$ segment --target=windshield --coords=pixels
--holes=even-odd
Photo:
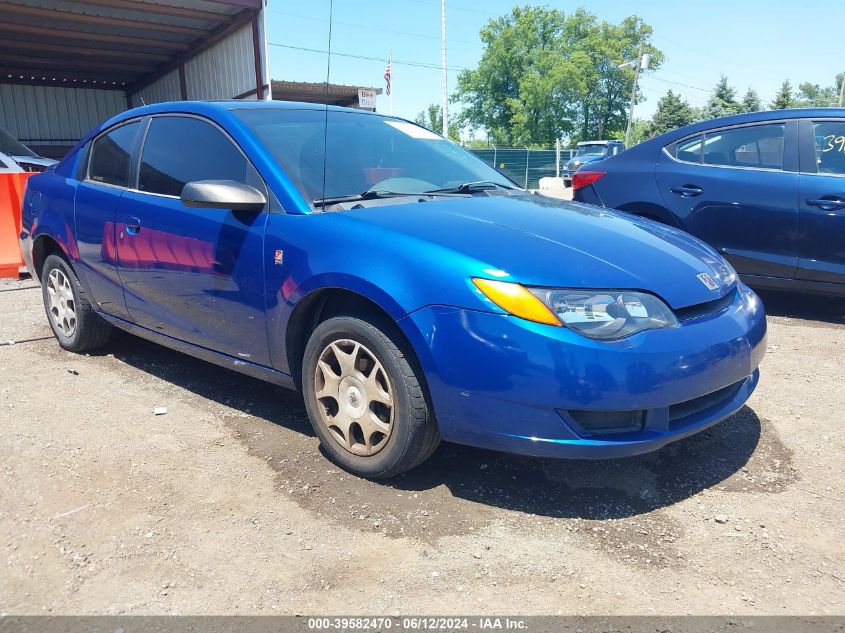
[[[583,145],[578,148],[576,156],[589,156],[604,155],[606,152],[607,146],[603,145]]]
[[[15,156],[21,156],[36,157],[37,155],[7,132],[0,127],[0,152]]]
[[[313,110],[274,109],[236,109],[235,114],[250,127],[284,169],[300,192],[313,208],[315,199],[357,195],[367,191],[379,191],[414,194],[457,187],[464,183],[483,181],[509,188],[516,187],[509,179],[467,151],[420,126],[402,120],[357,112]]]

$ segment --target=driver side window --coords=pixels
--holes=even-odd
[[[266,190],[258,174],[246,158],[227,136],[211,124],[196,118],[175,116],[163,116],[152,119],[143,147],[140,167],[138,187],[139,191],[179,197],[186,183],[201,180],[231,180],[255,187],[262,191]]]

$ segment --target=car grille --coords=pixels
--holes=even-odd
[[[574,421],[586,434],[593,435],[627,433],[640,431],[644,428],[646,410],[614,411],[601,411],[571,410],[567,412]]]
[[[738,293],[737,287],[722,297],[711,301],[675,310],[675,314],[679,321],[687,321],[723,311],[737,299]]]
[[[742,385],[746,381],[743,379],[726,387],[697,398],[673,405],[669,407],[669,429],[681,425],[688,418],[711,408],[716,407],[733,398]]]

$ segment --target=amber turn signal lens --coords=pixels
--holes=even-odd
[[[544,303],[522,285],[515,283],[477,278],[473,278],[472,282],[483,294],[495,304],[510,314],[527,320],[550,325],[560,326],[561,322]]]

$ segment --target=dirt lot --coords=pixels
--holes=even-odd
[[[126,336],[119,336],[102,353],[84,357],[63,352],[51,337],[34,282],[0,282],[0,550],[0,613],[126,614],[245,613],[321,613],[724,614],[845,614],[845,539],[843,535],[843,412],[845,408],[845,301],[764,295],[770,315],[769,349],[758,390],[741,412],[709,431],[647,457],[600,463],[530,460],[445,444],[428,464],[388,484],[364,482],[339,471],[321,456],[298,395]],[[153,416],[154,406],[167,406],[167,415]]]

